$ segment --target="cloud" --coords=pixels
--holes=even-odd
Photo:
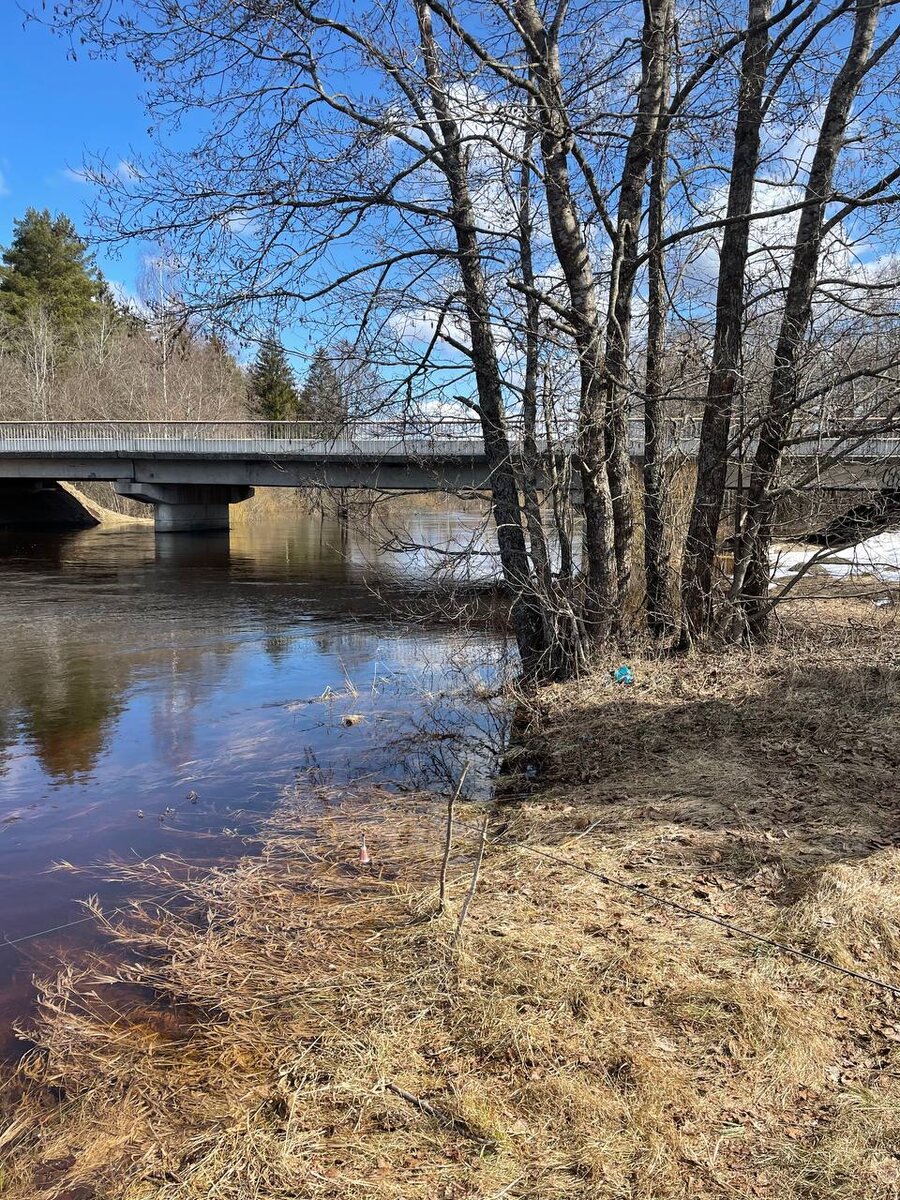
[[[133,182],[141,178],[140,173],[130,161],[124,158],[119,160],[112,171],[105,170],[99,166],[79,168],[65,167],[61,173],[65,179],[75,183],[88,184],[110,180],[115,177],[124,182]]]
[[[259,221],[246,211],[240,209],[236,209],[221,218],[221,224],[229,233],[235,236],[245,235],[251,237],[258,233],[261,227]]]
[[[116,302],[123,308],[140,316],[147,316],[147,306],[133,289],[120,281],[108,280],[108,286]]]
[[[10,189],[7,183],[4,175],[2,171],[0,171],[0,197],[2,197],[10,195]]]

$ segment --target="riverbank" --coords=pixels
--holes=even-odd
[[[246,860],[198,873],[174,859],[115,871],[145,902],[104,923],[116,953],[62,972],[41,987],[34,1048],[2,1093],[6,1117],[0,1128],[4,1198],[185,1200],[189,1197],[585,1197],[785,1197],[794,1200],[886,1200],[900,1189],[900,998],[888,991],[684,913],[686,909],[900,986],[897,777],[900,766],[900,640],[893,611],[849,599],[826,607],[808,603],[780,646],[759,655],[632,660],[634,687],[613,686],[607,672],[539,695],[517,750],[526,775],[505,781],[506,801],[495,807],[478,885],[458,943],[455,926],[472,879],[481,810],[462,804],[450,861],[450,910],[436,914],[443,835],[441,799],[304,785],[287,799]],[[359,837],[365,830],[374,865],[359,867]]]
[[[136,505],[119,497],[109,488],[110,497],[122,506],[121,511],[97,500],[90,493],[90,485],[77,486],[62,481],[58,486],[63,489],[80,505],[85,509],[98,525],[115,528],[126,526],[144,527],[153,527],[153,517],[146,515],[147,510],[145,505]],[[138,512],[128,511],[129,504],[133,506]]]
[[[0,530],[83,530],[99,526],[152,525],[152,519],[132,516],[107,507],[89,495],[88,491],[66,482],[49,482],[43,485],[26,481],[23,485],[7,480],[0,490]]]

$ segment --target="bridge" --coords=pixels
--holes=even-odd
[[[477,421],[440,418],[399,418],[351,421],[338,428],[321,422],[209,421],[0,421],[0,485],[23,488],[49,482],[110,481],[120,495],[153,505],[158,533],[228,528],[228,506],[249,498],[255,486],[357,488],[385,491],[484,490],[490,486],[490,473]],[[900,435],[873,424],[848,440],[836,432],[811,434],[795,441],[789,453],[816,487],[874,490],[900,488]],[[668,421],[663,440],[666,455],[690,459],[696,455],[700,424],[694,417]],[[632,420],[629,427],[629,449],[635,461],[644,456],[643,420]],[[555,452],[568,454],[574,444],[574,429],[563,430]],[[512,453],[521,453],[521,436],[514,425],[510,432]],[[731,471],[732,487],[741,480],[738,466]]]

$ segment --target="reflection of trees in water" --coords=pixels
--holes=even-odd
[[[185,647],[180,644],[179,635],[173,633],[169,649],[153,651],[152,662],[161,664],[153,674],[157,685],[153,691],[151,721],[158,757],[176,767],[193,757],[199,706],[214,685],[219,685],[226,675],[241,644],[231,640],[220,640],[203,647]],[[167,685],[159,688],[159,682]]]
[[[14,717],[11,709],[5,706],[2,693],[0,693],[0,779],[9,772],[9,749],[16,735]]]
[[[117,719],[127,706],[126,695],[151,663],[156,680],[170,678],[170,685],[154,694],[152,720],[156,740],[167,756],[181,761],[193,736],[193,713],[201,694],[224,673],[237,645],[221,642],[201,649],[158,646],[144,650],[130,646],[128,632],[119,637],[115,626],[106,630],[108,643],[114,646],[112,653],[82,639],[84,629],[67,630],[61,615],[56,629],[44,618],[38,639],[13,643],[5,641],[0,649],[0,673],[5,685],[0,696],[0,748],[24,736],[46,773],[56,779],[69,781],[90,776],[108,743]]]
[[[46,773],[56,778],[70,780],[90,773],[104,747],[112,724],[123,709],[123,695],[130,673],[120,655],[86,656],[80,643],[67,642],[45,626],[40,641],[27,644],[5,642],[0,651],[0,675],[5,683],[0,698],[0,735],[8,745],[20,730],[32,746]]]
[[[281,663],[289,654],[296,640],[295,636],[281,632],[272,632],[267,635],[263,643],[264,652],[276,665]]]
[[[465,770],[466,776],[465,794],[473,796],[485,795],[497,762],[507,744],[512,716],[511,702],[500,687],[499,663],[488,646],[470,645],[455,654],[451,651],[438,681],[440,685],[435,691],[422,691],[407,720],[387,743],[386,749],[409,785],[414,788],[440,787],[448,791],[453,790]]]
[[[361,689],[371,687],[370,666],[377,651],[369,618],[399,615],[400,604],[389,606],[372,590],[381,585],[392,600],[403,594],[423,598],[422,586],[398,592],[393,572],[367,560],[365,573],[342,544],[341,522],[300,517],[293,523],[232,531],[232,540],[191,538],[154,542],[150,529],[87,532],[0,542],[0,567],[5,581],[0,620],[8,632],[0,641],[0,770],[5,749],[23,736],[48,775],[65,780],[91,775],[126,704],[126,694],[141,675],[169,682],[154,694],[153,729],[164,755],[181,760],[189,756],[195,708],[212,683],[223,676],[244,631],[261,630],[265,653],[275,663],[285,662],[297,642],[311,639],[318,656],[338,659],[336,687],[343,669]],[[385,654],[394,670],[409,669],[420,677],[446,653],[446,632],[431,622],[390,638]],[[354,677],[363,663],[368,677]]]

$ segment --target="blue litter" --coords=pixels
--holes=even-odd
[[[629,665],[623,664],[616,669],[613,673],[613,681],[617,684],[628,686],[632,685],[635,681],[633,671]]]

